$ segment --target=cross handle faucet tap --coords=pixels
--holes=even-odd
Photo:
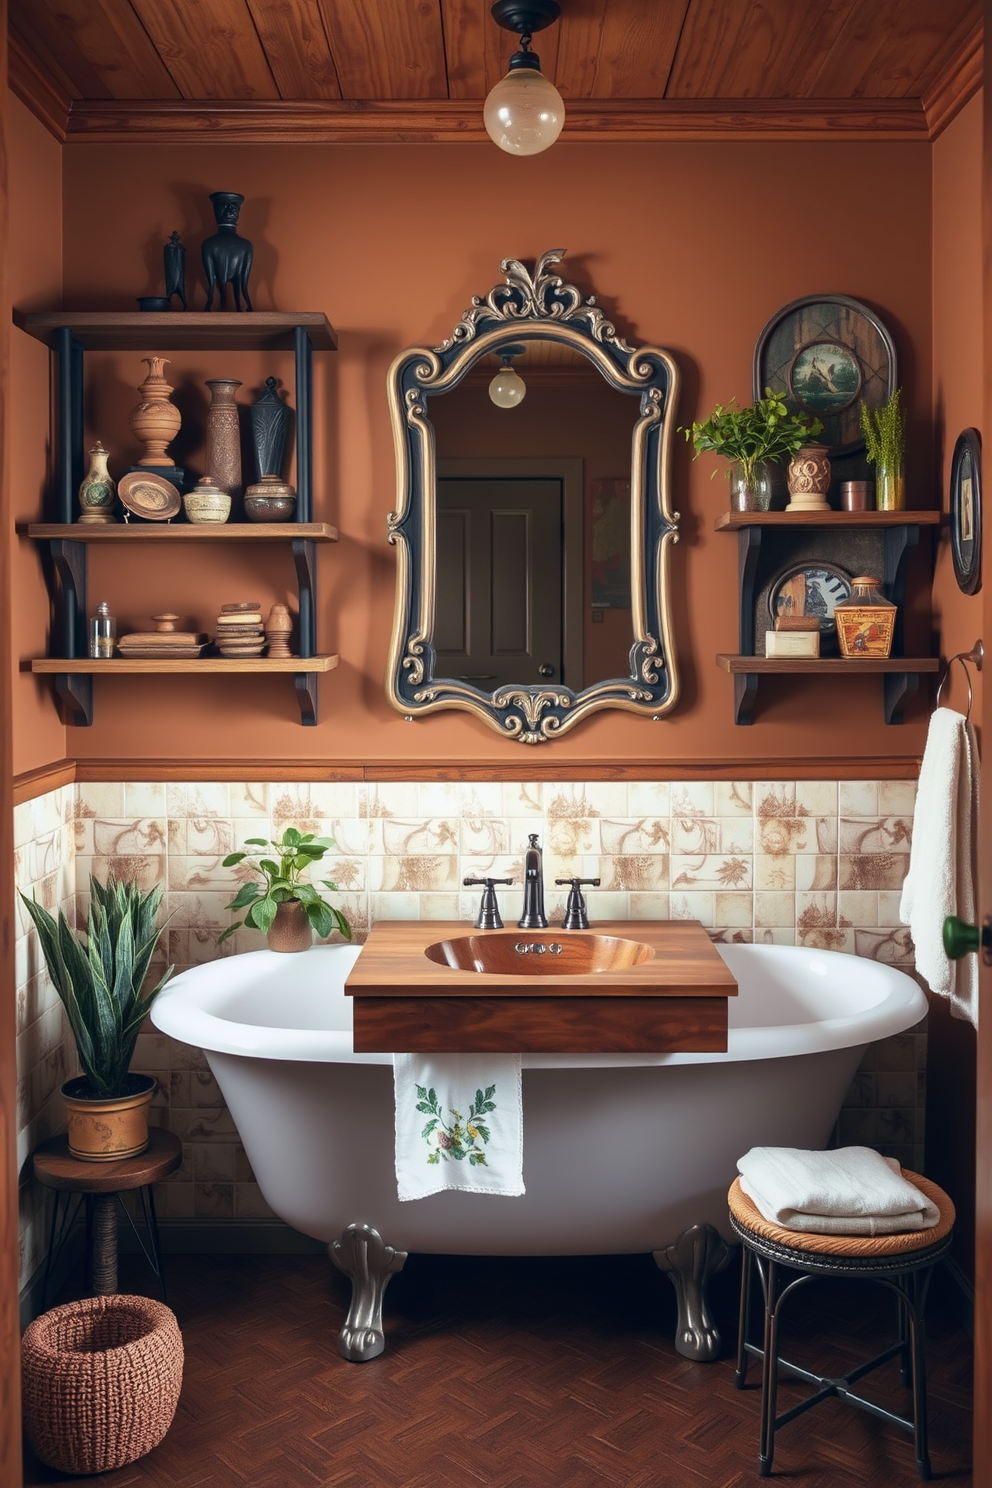
[[[590,927],[585,899],[580,889],[584,885],[599,886],[601,881],[600,877],[583,879],[578,877],[555,879],[556,884],[560,886],[567,884],[571,886],[567,901],[563,926],[563,930],[584,930]]]
[[[514,882],[512,878],[497,879],[492,877],[476,878],[467,877],[463,881],[463,886],[484,886],[484,891],[475,925],[475,929],[503,929],[503,923],[499,909],[495,891],[495,884],[510,885]]]

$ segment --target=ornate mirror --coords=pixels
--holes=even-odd
[[[620,708],[658,718],[675,707],[679,683],[671,636],[669,549],[679,536],[670,493],[670,451],[679,384],[679,371],[668,352],[653,346],[631,347],[595,303],[553,271],[564,251],[552,249],[539,259],[532,273],[517,260],[502,261],[503,282],[470,305],[449,338],[434,349],[412,347],[395,358],[387,379],[397,468],[397,507],[389,518],[389,540],[398,550],[396,601],[386,685],[391,704],[408,717],[447,708],[468,710],[502,735],[532,745],[554,738],[597,709]]]

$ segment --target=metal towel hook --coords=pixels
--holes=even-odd
[[[942,691],[949,675],[952,664],[956,661],[960,662],[964,671],[968,690],[968,698],[966,718],[970,719],[973,697],[973,692],[971,676],[967,664],[971,662],[975,667],[976,671],[981,672],[983,667],[984,653],[983,643],[980,638],[969,652],[957,653],[948,659],[939,683],[936,696],[936,706],[940,707]]]

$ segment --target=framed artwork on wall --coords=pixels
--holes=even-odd
[[[964,430],[958,437],[953,451],[950,479],[950,540],[954,574],[959,587],[965,594],[975,594],[981,587],[982,510],[981,499],[981,436],[976,428],[971,427]]]
[[[792,301],[777,312],[764,327],[756,343],[753,365],[753,397],[759,400],[768,388],[783,397],[790,411],[818,418],[824,426],[820,439],[827,445],[831,459],[853,453],[863,447],[860,425],[860,402],[875,410],[888,400],[897,387],[897,359],[893,340],[880,318],[867,306],[846,296],[814,295]]]

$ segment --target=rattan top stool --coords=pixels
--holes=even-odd
[[[784,1229],[767,1221],[735,1180],[728,1194],[731,1227],[743,1243],[740,1325],[735,1385],[744,1389],[749,1355],[762,1360],[759,1477],[771,1474],[776,1430],[823,1400],[835,1396],[913,1433],[919,1477],[931,1478],[927,1437],[924,1308],[933,1266],[950,1248],[955,1215],[953,1202],[937,1185],[906,1169],[903,1176],[938,1206],[941,1215],[937,1225],[928,1229],[873,1237],[816,1234]],[[898,1304],[898,1341],[840,1379],[817,1375],[779,1356],[779,1322],[783,1303],[804,1283],[818,1276],[871,1279],[894,1291]],[[857,1395],[851,1387],[860,1378],[898,1355],[903,1383],[912,1389],[912,1415],[903,1417]],[[809,1396],[782,1414],[776,1415],[779,1368],[815,1387]],[[763,1348],[747,1341],[753,1267],[758,1270],[764,1296]]]
[[[182,1145],[178,1137],[163,1128],[149,1129],[149,1146],[138,1155],[109,1162],[90,1162],[71,1157],[65,1133],[40,1144],[32,1156],[34,1176],[44,1185],[56,1191],[42,1293],[42,1308],[46,1306],[51,1278],[56,1259],[71,1233],[80,1203],[85,1203],[87,1268],[93,1295],[117,1293],[117,1210],[123,1211],[159,1284],[164,1304],[167,1298],[152,1186],[181,1167]],[[139,1193],[147,1239],[147,1245],[119,1196],[122,1192],[135,1190]]]

